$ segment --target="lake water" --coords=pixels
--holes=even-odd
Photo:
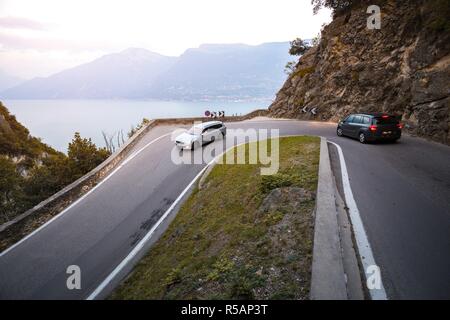
[[[202,116],[206,110],[215,111],[224,110],[227,115],[247,113],[256,109],[269,107],[271,101],[232,102],[214,101],[202,102],[142,100],[4,100],[4,104],[12,114],[16,115],[17,120],[27,127],[32,135],[40,138],[46,143],[60,151],[66,152],[68,144],[72,139],[75,132],[80,132],[82,137],[90,137],[97,146],[105,146],[102,131],[110,135],[122,130],[125,136],[132,126],[140,123],[144,117],[150,119],[159,118],[192,117]]]

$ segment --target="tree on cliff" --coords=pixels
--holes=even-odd
[[[82,138],[79,133],[75,133],[74,137],[68,148],[68,158],[64,155],[50,155],[42,159],[41,165],[32,167],[28,174],[28,178],[23,180],[22,187],[24,195],[23,200],[25,207],[30,207],[49,197],[88,172],[94,168],[107,158],[111,154],[103,148],[97,148],[95,144],[90,139]]]
[[[32,137],[26,128],[16,120],[15,116],[10,114],[7,108],[0,101],[0,225],[37,204],[63,188],[94,168],[107,158],[111,154],[104,148],[99,148],[89,139],[83,138],[77,132],[69,146],[67,156],[43,143],[37,137]]]
[[[295,71],[296,67],[297,61],[289,61],[285,66],[284,72],[288,75],[292,74]]]
[[[111,154],[104,148],[99,148],[90,140],[92,139],[82,138],[78,132],[76,132],[73,139],[71,143],[69,143],[68,150],[69,166],[72,170],[73,177],[76,178],[80,177],[91,170],[97,166],[107,158]]]
[[[290,42],[291,48],[290,46],[289,53],[291,55],[303,55],[310,47],[306,42],[299,38],[296,38],[296,39]]]
[[[322,7],[325,7],[333,10],[333,12],[337,12],[341,10],[345,9],[351,5],[356,1],[353,0],[312,0],[311,2],[313,5],[313,11],[315,15]]]

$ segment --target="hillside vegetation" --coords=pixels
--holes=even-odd
[[[28,130],[16,120],[15,116],[10,114],[7,108],[0,101],[0,224],[11,219],[42,201],[77,179],[94,168],[107,158],[109,154],[105,149],[96,147],[90,139],[82,138],[77,132],[68,147],[68,156],[41,142],[38,138],[31,136]]]

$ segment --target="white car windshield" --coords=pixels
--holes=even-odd
[[[202,130],[202,129],[197,127],[193,127],[186,132],[191,135],[201,134]]]

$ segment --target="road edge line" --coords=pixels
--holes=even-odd
[[[203,168],[201,170],[187,186],[164,213],[148,232],[129,253],[100,284],[85,300],[94,300],[109,284],[122,270],[139,252],[143,248],[145,244],[151,237],[156,230],[176,206],[179,202],[192,186],[200,177],[215,159],[214,159]]]
[[[79,203],[83,200],[109,179],[127,163],[140,153],[142,151],[150,145],[171,134],[172,133],[168,133],[154,139],[148,143],[136,152],[131,155],[124,160],[119,166],[112,171],[104,178],[91,189],[86,193],[80,197],[56,215],[33,231],[0,253],[0,258],[33,236],[53,222],[64,215],[68,211]]]
[[[344,191],[345,201],[347,205],[351,221],[353,231],[358,249],[360,261],[363,267],[364,275],[367,281],[367,268],[371,266],[377,266],[364,226],[351,188],[349,177],[345,160],[342,149],[339,144],[329,141],[332,144],[337,148],[339,157],[342,179],[342,183]],[[388,299],[381,277],[380,280],[380,289],[373,289],[367,288],[372,300],[386,300]]]
[[[195,182],[200,179],[205,172],[211,165],[215,165],[218,159],[219,159],[231,150],[245,144],[250,142],[245,142],[235,145],[228,148],[220,154],[214,157],[210,162],[206,164],[186,187],[148,232],[138,243],[130,252],[96,288],[85,300],[93,300],[97,298],[102,292],[126,266],[132,259],[136,257],[139,252],[151,238],[153,234],[161,224],[178,204],[184,196],[192,187]],[[273,139],[274,138],[269,138],[266,140]],[[282,137],[276,137],[279,139]]]

